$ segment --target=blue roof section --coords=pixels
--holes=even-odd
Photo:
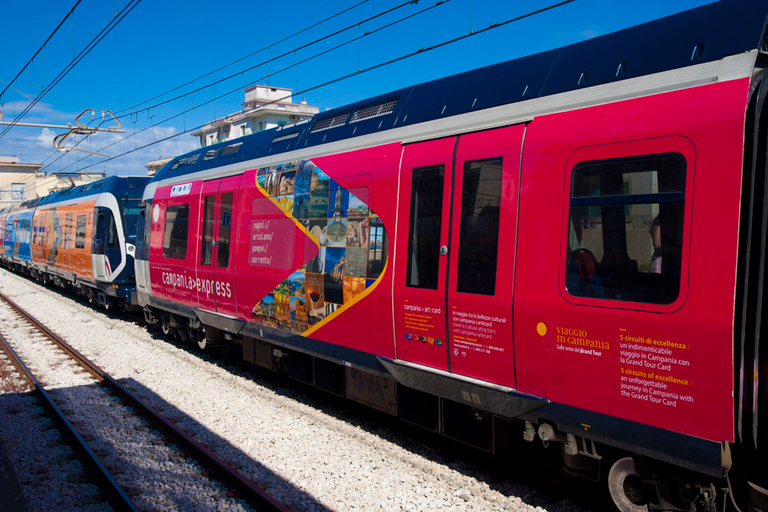
[[[153,179],[162,180],[242,161],[325,144],[354,137],[508,104],[719,60],[727,56],[755,50],[766,50],[766,22],[768,10],[765,0],[722,0],[718,2],[561,48],[435,80],[318,114],[309,122],[280,130],[272,129],[197,150],[172,160]],[[355,120],[357,112],[370,112],[371,108],[394,97],[398,101],[388,113]]]
[[[57,203],[101,193],[108,192],[119,198],[126,197],[141,198],[144,189],[151,179],[150,177],[126,177],[112,176],[94,182],[55,192],[45,196],[23,203],[21,207],[28,208]]]

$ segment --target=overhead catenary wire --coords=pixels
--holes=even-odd
[[[51,83],[18,115],[14,119],[0,134],[0,140],[11,129],[56,85],[86,56],[142,1],[140,0],[131,0],[120,12],[118,16],[112,19],[86,46],[73,60],[73,62],[67,65]]]
[[[30,66],[41,51],[45,48],[48,43],[66,21],[74,12],[82,0],[78,0],[58,25],[48,37],[45,42],[41,45],[35,53],[16,75],[10,82],[6,82],[6,86],[0,94],[1,97],[12,85],[26,69]]]
[[[306,32],[350,11],[370,1],[371,0],[362,0],[362,1],[338,12],[326,18],[301,29],[283,38],[260,49],[250,53],[226,64],[175,87],[129,107],[113,112],[117,115],[136,110],[142,104],[148,103],[196,82],[234,65],[256,55]],[[241,71],[238,74],[245,72]]]
[[[294,53],[308,48],[348,31],[359,27],[374,20],[396,11],[409,5],[416,5],[418,0],[409,0],[405,2],[360,21],[338,30],[330,34],[325,35],[298,47],[284,52],[259,63],[238,71],[227,76],[183,94],[153,104],[140,110],[144,110],[161,106],[202,91],[239,76],[262,66],[269,64]],[[124,109],[116,112],[118,118],[124,117],[125,113],[131,109]],[[254,55],[274,46],[280,42],[269,45],[260,51],[250,54]],[[446,3],[451,0],[438,0],[433,7]],[[260,78],[260,80],[273,75],[278,73],[270,73],[265,77]],[[209,76],[212,72],[202,76]],[[164,95],[164,94],[154,97],[156,98]],[[178,90],[181,86],[174,89]]]
[[[565,0],[504,21],[492,24],[485,28],[462,35],[412,52],[333,79],[307,88],[297,92],[295,94],[304,94],[342,81],[407,59],[440,48],[444,47],[510,24],[574,2],[576,0]],[[112,157],[83,167],[83,170],[99,165],[108,160],[113,160],[191,132],[202,128],[205,124],[188,129]],[[166,119],[169,120],[184,115],[198,106]],[[277,99],[266,104],[277,103],[283,99]],[[214,101],[219,98],[215,98],[209,101]],[[117,144],[113,143],[107,148]],[[129,136],[121,140],[129,139]]]
[[[360,39],[387,29],[395,25],[427,12],[448,2],[450,0],[438,0],[435,4],[382,26],[376,29],[357,36],[335,46],[315,54],[303,60],[288,66],[272,74],[263,76],[246,86],[246,88],[270,76],[285,72],[293,68],[353,43]],[[105,151],[111,147],[148,130],[159,126],[164,123],[223,98],[229,95],[240,91],[243,86],[239,86],[222,94],[203,102],[183,111],[137,131],[130,135],[112,143],[97,152]],[[268,105],[276,103],[283,99],[280,99],[263,104]],[[311,88],[306,90],[296,92],[297,95],[316,88]],[[63,156],[61,156],[49,164],[51,165],[55,164]],[[205,125],[200,125],[189,130],[195,130]],[[64,168],[65,169],[75,164],[73,163]],[[185,129],[184,134],[189,131]],[[412,2],[407,2],[405,5]]]
[[[63,118],[53,111],[41,103],[41,107],[49,111],[52,116],[56,117],[62,121],[66,123],[69,122]],[[24,93],[16,88],[12,86],[8,87],[12,89],[17,93],[25,98],[30,101],[33,101],[33,97]],[[4,80],[0,79],[0,82],[7,84]]]
[[[274,73],[270,73],[261,77],[254,81],[249,83],[246,87],[250,86],[273,75],[284,72],[350,44],[362,38],[376,33],[391,27],[444,4],[451,0],[439,0],[433,5],[389,23],[376,29],[357,36],[345,42],[339,44],[286,67]],[[179,113],[137,131],[136,130],[129,136],[114,142],[98,151],[104,151],[117,144],[129,138],[161,125],[166,122],[184,115],[187,113],[200,108],[241,90],[242,86],[236,88],[228,91],[202,103],[199,103]],[[396,9],[414,2],[410,1],[384,12],[391,12]],[[123,116],[130,115],[132,120],[139,115],[137,110]],[[61,159],[64,155],[61,155],[47,166],[51,166]],[[369,21],[381,15],[381,14],[369,18],[361,23]],[[43,165],[50,158],[58,153],[54,153],[44,160]],[[149,107],[147,110],[160,106],[166,102]],[[338,30],[335,34],[341,33],[349,29]],[[76,143],[74,147],[80,146],[82,139]],[[189,95],[182,95],[175,99],[184,98]],[[72,166],[80,161],[68,165],[64,169]],[[309,46],[314,43],[310,43],[304,46]],[[211,84],[215,86],[218,82]],[[295,94],[302,94],[300,91]],[[271,102],[266,105],[274,103]]]
[[[409,5],[416,5],[419,0],[409,0],[367,18],[314,40],[310,42],[250,67],[236,72],[231,75],[194,90],[167,100],[146,107],[138,110],[133,110],[134,107],[113,112],[115,119],[121,119],[130,116],[132,121],[138,117],[138,113],[142,111],[148,111],[180,99],[188,97],[207,88],[214,87],[218,84],[236,77],[292,53],[294,57],[294,65],[286,68],[281,71],[284,71],[312,59],[306,59],[300,63],[295,63],[295,51],[305,49],[330,38],[348,31],[405,7]],[[370,0],[363,1],[311,25],[307,29],[297,32],[248,55],[221,67],[183,85],[174,88],[150,99],[136,104],[139,105],[160,97],[212,74],[246,58],[257,54],[304,32],[355,8]],[[240,90],[241,86],[236,89],[215,97],[214,99],[194,106],[184,111],[184,113],[194,110]],[[134,130],[133,136],[179,116],[177,115],[138,131]],[[43,161],[44,166],[51,157],[59,156],[48,165],[52,165],[65,156],[54,152]],[[271,72],[250,84],[256,83],[261,80],[265,80],[274,73]],[[446,3],[451,0],[437,0],[435,7]],[[82,143],[83,138],[75,143],[75,149]],[[382,29],[380,28],[366,34],[374,33]],[[329,51],[325,51],[316,56],[321,56]],[[413,16],[409,16],[399,20],[402,21]],[[427,8],[418,12],[423,12],[431,8]],[[386,27],[391,26],[396,23],[391,23]],[[343,46],[342,44],[334,48]],[[117,141],[113,145],[121,141]]]

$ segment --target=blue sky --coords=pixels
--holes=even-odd
[[[425,0],[403,6],[406,0],[295,0],[291,2],[172,0],[141,0],[111,31],[51,89],[20,122],[63,125],[72,122],[84,109],[108,110],[118,115],[126,134],[100,133],[80,142],[78,147],[113,156],[109,159],[79,151],[57,152],[52,147],[53,137],[65,130],[15,127],[0,138],[0,156],[17,156],[22,163],[42,163],[47,172],[103,171],[123,175],[145,174],[147,160],[174,156],[200,147],[197,139],[188,134],[171,137],[241,109],[244,88],[259,82],[300,91],[293,101],[305,100],[324,110],[417,83],[573,43],[708,3],[710,0],[649,0],[641,1],[579,0],[318,89],[306,90],[335,79],[558,3],[558,0],[449,0],[438,5],[436,0]],[[132,0],[82,0],[75,12],[0,99],[3,121],[10,121],[41,93]],[[25,2],[3,2],[2,31],[4,43],[0,63],[0,92],[16,76],[75,4],[76,0],[29,0]],[[93,127],[102,121],[88,116],[83,119]],[[171,94],[151,99],[177,87]],[[209,87],[214,81],[235,76]],[[334,36],[329,34],[352,27]],[[233,65],[216,70],[241,58]]]

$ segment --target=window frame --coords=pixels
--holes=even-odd
[[[214,225],[216,206],[216,193],[204,196],[202,212],[203,213],[202,224],[202,230],[200,238],[201,247],[200,248],[200,257],[198,260],[199,265],[204,266],[212,267],[212,255],[214,244]]]
[[[216,262],[215,264],[216,268],[225,269],[230,267],[230,256],[232,244],[231,245],[233,231],[232,226],[235,214],[234,205],[235,197],[233,191],[220,193],[217,206],[218,212],[218,232],[216,237],[217,249]],[[228,203],[229,210],[225,211]]]
[[[87,216],[86,214],[81,214],[76,216],[76,230],[75,249],[84,249],[85,247]]]
[[[191,209],[191,205],[188,203],[178,203],[174,204],[167,204],[165,208],[165,213],[163,221],[162,252],[163,258],[179,260],[186,260],[189,253],[189,228]],[[173,225],[178,221],[175,220],[170,222],[171,228],[168,245],[166,245],[166,233],[169,227],[168,214],[171,209],[184,209],[185,207],[187,212],[186,221],[187,227],[183,253],[175,255],[171,252],[172,246]]]
[[[442,286],[440,274],[440,255],[442,224],[446,221],[443,202],[445,193],[445,181],[452,178],[447,173],[444,163],[414,167],[411,172],[410,199],[408,225],[407,258],[405,276],[405,287],[410,289],[437,290]],[[432,198],[439,206],[433,207],[433,211],[424,216],[420,214],[417,204],[424,204],[423,200],[419,198],[418,193],[425,191],[433,194]],[[421,234],[421,226],[417,222],[436,218],[439,223],[425,234]],[[415,186],[417,173],[419,177],[419,184],[425,183],[429,185],[424,189]],[[439,184],[436,177],[431,180],[427,179],[434,173],[439,173]],[[414,247],[414,241],[417,236],[421,245]],[[426,242],[436,242],[435,247],[430,247]],[[425,270],[430,271],[424,277],[419,273]],[[420,255],[426,251],[426,255]]]
[[[455,248],[456,254],[456,292],[461,293],[494,297],[497,291],[498,267],[500,244],[500,229],[503,182],[503,156],[465,160],[462,175],[459,225],[459,237]],[[483,181],[495,181],[498,185],[491,190],[495,204],[485,206],[497,209],[490,214],[476,213],[476,204],[464,203],[470,196],[471,190],[479,194],[481,188],[487,196],[488,190],[481,187]],[[472,219],[478,220],[483,219],[495,222],[495,233],[491,233],[495,243],[491,251],[487,251],[487,244],[478,244],[476,239],[489,234],[479,231],[470,224]],[[487,268],[480,270],[472,269],[476,264],[478,255],[484,257]],[[478,286],[473,290],[469,288],[468,283],[484,284],[485,288]],[[476,188],[469,187],[474,183],[469,178],[477,174]],[[472,215],[467,215],[468,208],[472,210]],[[489,174],[498,174],[489,179]],[[478,280],[482,276],[485,280]]]
[[[558,269],[558,287],[564,300],[575,305],[586,306],[598,305],[605,308],[668,313],[672,313],[680,309],[687,299],[688,291],[688,272],[690,259],[691,229],[696,163],[696,150],[689,138],[681,136],[667,136],[657,138],[577,148],[569,155],[566,165],[563,186],[563,206],[561,214],[561,246]],[[570,231],[570,205],[574,171],[580,163],[608,160],[618,160],[658,156],[667,154],[678,154],[684,162],[683,172],[682,239],[681,245],[679,293],[676,299],[666,304],[618,300],[609,298],[572,296],[566,289],[566,271]]]

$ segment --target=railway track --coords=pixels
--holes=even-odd
[[[189,508],[190,502],[201,504],[207,501],[212,509],[236,510],[281,511],[288,510],[262,489],[162,415],[157,412],[12,301],[0,293],[0,308],[7,310],[1,315],[15,319],[4,321],[0,339],[13,365],[35,391],[39,401],[77,454],[101,492],[94,500],[105,499],[116,510],[164,509]],[[158,479],[161,473],[172,474],[182,490],[174,489]],[[193,490],[194,495],[188,495],[185,490]]]
[[[457,510],[581,512],[611,509],[586,498],[571,502],[563,480],[553,480],[547,470],[534,479],[528,466],[511,473],[483,455],[471,454],[466,447],[448,446],[416,427],[410,428],[385,415],[371,417],[371,409],[348,408],[351,404],[315,391],[294,380],[277,378],[245,364],[233,364],[238,358],[202,355],[187,343],[167,341],[158,334],[150,335],[130,317],[104,315],[83,303],[15,277],[0,284],[1,289],[26,308],[32,309],[49,325],[55,325],[58,332],[76,342],[79,350],[105,365],[131,390],[215,451],[293,510],[336,510],[378,508],[389,510]],[[0,323],[6,324],[0,306]]]

